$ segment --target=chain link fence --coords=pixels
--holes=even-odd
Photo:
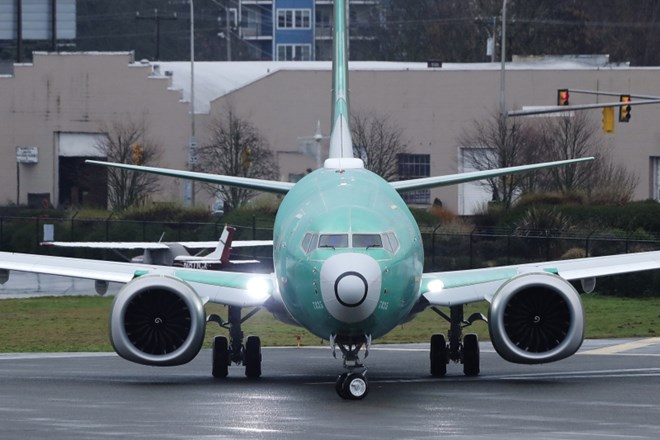
[[[554,260],[656,250],[660,249],[660,237],[640,231],[572,231],[568,232],[491,228],[478,228],[460,231],[443,231],[440,225],[422,231],[425,253],[425,272],[446,271]],[[0,220],[0,250],[6,251],[113,260],[126,259],[137,255],[127,255],[107,250],[82,248],[78,249],[41,246],[45,230],[53,231],[50,239],[61,241],[211,241],[218,239],[225,225],[221,218],[215,222],[166,222],[115,220],[110,216],[105,219],[79,219],[75,217],[64,219],[41,217],[16,217],[2,216]],[[615,281],[611,284],[614,293],[627,294],[638,285],[645,295],[655,295],[660,289],[660,276],[653,272],[612,277]],[[233,225],[237,230],[235,240],[272,240],[272,227],[258,227],[254,217],[251,225]],[[272,249],[268,247],[238,248],[232,251],[232,259],[258,259],[272,269]]]

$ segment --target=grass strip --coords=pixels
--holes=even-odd
[[[0,300],[0,352],[94,352],[113,351],[108,339],[108,321],[112,298],[93,296],[67,296]],[[586,337],[591,339],[606,338],[651,337],[660,334],[660,297],[646,298],[626,298],[592,295],[582,296],[586,317]],[[299,336],[302,345],[318,345],[323,341],[303,329],[286,325],[276,321],[267,311],[262,310],[244,324],[244,333],[261,336],[263,346],[296,346]],[[446,333],[447,323],[431,310],[426,310],[411,321],[398,327],[376,342],[383,343],[402,343],[427,342],[433,333]],[[207,327],[205,347],[210,347],[213,336],[220,334],[228,335],[228,331],[210,323]],[[464,332],[477,333],[482,340],[488,339],[488,328],[486,323],[478,322]],[[470,304],[466,309],[465,317],[474,312],[487,313],[487,303]],[[217,305],[207,305],[206,313],[216,313],[226,318],[226,307]]]

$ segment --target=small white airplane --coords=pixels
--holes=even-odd
[[[257,336],[249,336],[243,344],[242,323],[257,311],[241,316],[242,307],[266,308],[284,322],[303,327],[341,351],[346,372],[337,377],[336,391],[343,399],[363,399],[369,391],[364,360],[373,341],[430,306],[451,324],[447,340],[442,333],[430,336],[430,371],[432,376],[445,376],[449,362],[462,363],[464,375],[476,375],[480,373],[478,340],[475,334],[462,335],[464,327],[486,318],[478,313],[464,319],[464,304],[487,300],[490,304],[487,321],[494,349],[507,361],[525,364],[552,362],[573,355],[581,345],[584,337],[584,314],[579,294],[570,282],[581,280],[584,290],[592,290],[598,276],[660,268],[660,251],[449,272],[423,273],[424,252],[420,231],[411,213],[398,193],[577,163],[588,158],[393,182],[388,182],[364,168],[362,160],[354,158],[349,122],[346,0],[334,0],[333,117],[329,157],[322,167],[294,183],[90,161],[96,164],[265,191],[284,195],[273,226],[273,274],[215,271],[0,252],[0,281],[7,279],[11,270],[44,273],[126,283],[113,302],[110,320],[110,338],[117,353],[128,360],[146,365],[161,366],[181,365],[193,359],[201,349],[207,322],[214,321],[230,330],[230,342],[222,335],[214,339],[212,375],[225,378],[232,363],[243,364],[247,377],[261,376],[261,342]],[[204,306],[207,302],[228,305],[228,320],[215,316],[205,317]],[[437,306],[450,307],[447,315]]]
[[[106,249],[112,250],[126,260],[135,263],[140,263],[206,269],[217,269],[231,265],[258,264],[259,260],[230,260],[230,249],[238,248],[268,246],[272,246],[272,240],[233,240],[236,229],[226,225],[218,241],[138,242],[77,242],[55,241],[43,241],[40,245],[48,247]],[[143,250],[143,255],[131,258],[122,254],[120,250],[138,250]],[[213,251],[205,255],[191,255],[190,250],[195,249],[200,250],[214,248]]]

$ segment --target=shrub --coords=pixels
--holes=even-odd
[[[204,207],[186,208],[178,204],[170,203],[158,203],[148,207],[136,207],[130,208],[120,213],[118,218],[124,220],[146,221],[167,222],[213,222],[211,214],[208,209]]]

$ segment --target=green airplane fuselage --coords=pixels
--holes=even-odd
[[[384,335],[405,319],[418,299],[423,268],[423,249],[419,228],[402,198],[389,184],[377,175],[362,168],[340,170],[322,168],[307,175],[286,195],[278,211],[274,229],[274,250],[275,272],[280,296],[290,315],[301,325],[319,337],[327,339],[331,336],[354,337],[369,335],[374,338]]]

